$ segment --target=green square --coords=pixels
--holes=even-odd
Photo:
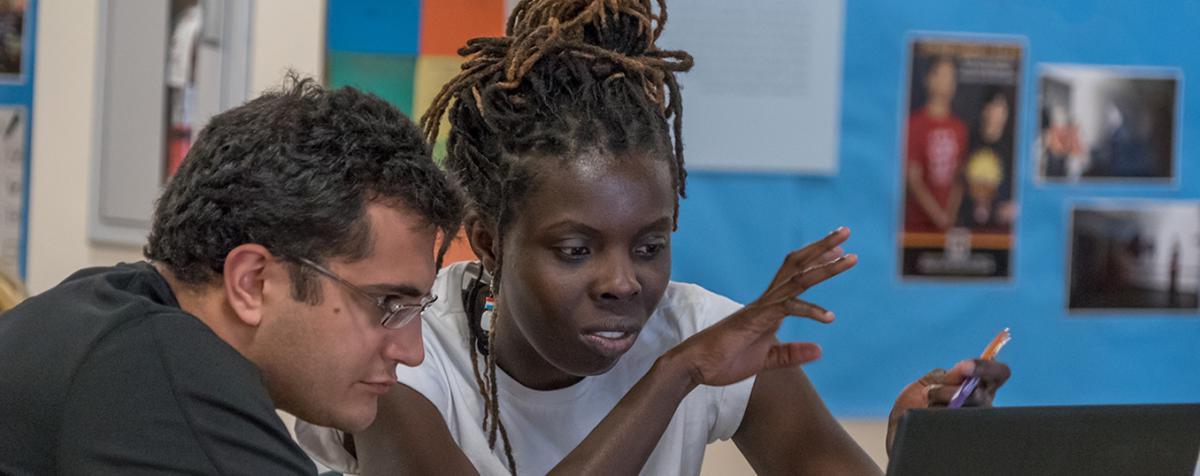
[[[330,87],[335,88],[345,86],[350,86],[376,95],[392,104],[411,118],[413,113],[414,79],[416,56],[400,55],[359,53],[328,51],[329,57],[327,61],[327,76]]]

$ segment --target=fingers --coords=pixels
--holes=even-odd
[[[780,320],[788,316],[805,317],[824,323],[831,323],[836,318],[833,313],[822,307],[795,297],[809,288],[854,266],[857,262],[857,255],[850,254],[812,269],[794,277],[781,286],[770,290],[754,304],[757,309],[765,309],[769,312],[747,312],[756,326],[764,326],[763,329],[773,328],[779,324]]]
[[[796,298],[791,298],[783,301],[784,311],[786,315],[800,317],[806,317],[824,323],[831,323],[835,318],[834,313],[818,305]]]
[[[772,281],[772,287],[780,283],[805,269],[814,265],[830,261],[844,254],[844,252],[831,256],[826,259],[821,259],[847,240],[851,234],[847,227],[839,227],[825,237],[802,248],[789,253]]]
[[[963,403],[963,407],[988,407],[992,406],[992,401],[994,397],[994,390],[990,392],[984,389],[982,384],[979,384]]]
[[[929,407],[946,407],[958,390],[959,385],[935,384],[926,387],[926,394]]]
[[[959,385],[968,378],[975,376],[976,361],[968,359],[958,362],[949,370],[945,374],[943,378],[939,383],[950,385]]]
[[[819,256],[816,261],[819,263],[826,263],[834,260],[846,254],[845,250],[841,246],[837,246],[830,250]]]
[[[773,335],[778,329],[783,319],[790,316],[808,318],[823,323],[831,323],[836,317],[832,312],[818,305],[793,297],[787,297],[771,302],[757,301],[736,314],[737,320],[755,334],[768,334]]]
[[[946,374],[946,370],[939,368],[934,369],[918,380],[918,383],[927,386],[935,384],[940,383]]]
[[[774,345],[768,351],[764,364],[764,370],[770,370],[795,366],[804,364],[819,359],[823,353],[820,346],[814,343],[806,343],[793,342]]]
[[[943,407],[947,405],[954,392],[957,388],[956,384],[946,384],[948,372],[944,369],[935,368],[915,382],[909,385],[902,394],[902,398],[910,392],[916,393],[920,396],[918,400],[908,402],[914,404],[912,407]],[[914,397],[909,396],[910,400]]]
[[[948,371],[935,370],[921,380],[927,384],[926,393],[930,407],[946,406],[958,391],[959,387],[969,378],[976,377],[979,381],[971,393],[964,402],[962,406],[979,407],[991,406],[997,389],[1004,384],[1010,376],[1011,372],[1007,365],[1000,362],[980,359],[960,361]]]
[[[805,269],[802,273],[796,274],[776,288],[768,291],[772,297],[795,296],[803,293],[814,286],[839,274],[853,267],[859,261],[856,254],[848,254],[827,263]]]
[[[909,384],[901,392],[893,406],[889,418],[898,422],[899,417],[905,412],[910,409],[917,408],[924,408],[928,407],[928,397],[926,393],[928,387],[932,383],[927,383],[922,379]]]
[[[1009,367],[1001,362],[981,359],[970,359],[958,362],[946,375],[942,383],[957,384],[971,377],[979,377],[982,384],[986,382],[991,386],[998,387],[1007,381],[1011,374]]]
[[[1011,371],[1007,365],[1001,362],[976,359],[974,376],[980,379],[976,389],[965,402],[963,406],[973,406],[990,407],[997,391],[1010,377]]]
[[[976,359],[975,364],[976,364],[974,376],[981,378],[981,385],[984,384],[997,388],[1005,383],[1011,375],[1011,369],[1004,363],[992,360],[986,360]]]

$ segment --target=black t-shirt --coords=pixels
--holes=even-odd
[[[0,474],[130,474],[149,473],[232,474],[315,474],[316,468],[291,438],[275,411],[257,367],[218,337],[203,322],[181,310],[165,279],[149,264],[139,263],[81,270],[57,286],[0,316]]]

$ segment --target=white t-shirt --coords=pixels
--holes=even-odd
[[[740,304],[692,284],[672,282],[632,348],[605,374],[586,378],[569,387],[551,391],[536,391],[523,386],[497,368],[501,419],[507,430],[519,474],[545,475],[593,430],[663,353],[690,336],[739,310]],[[495,449],[489,448],[483,425],[484,405],[470,364],[469,332],[462,300],[465,262],[441,270],[433,291],[441,298],[425,315],[423,326],[425,361],[417,368],[400,366],[397,370],[398,381],[422,394],[438,408],[457,444],[482,475],[509,474],[503,444],[498,437]],[[698,475],[707,443],[730,438],[741,424],[754,381],[753,377],[727,387],[698,386],[681,403],[641,473],[655,475]],[[301,444],[314,458],[333,469],[352,473],[357,471],[357,461],[341,448],[341,438],[335,430],[297,422],[296,431]],[[486,368],[480,355],[479,369]]]

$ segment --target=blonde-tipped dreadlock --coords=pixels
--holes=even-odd
[[[26,295],[23,287],[19,279],[12,275],[9,275],[5,270],[6,267],[4,262],[0,260],[0,314],[14,307],[25,299]]]
[[[512,208],[529,189],[534,169],[530,162],[551,158],[567,161],[592,147],[615,154],[633,151],[659,151],[669,159],[676,194],[675,209],[677,215],[679,198],[685,196],[686,173],[683,159],[681,94],[675,74],[691,69],[693,59],[686,52],[662,50],[655,46],[667,19],[665,0],[523,0],[513,9],[503,38],[473,38],[458,52],[466,58],[459,74],[444,86],[420,121],[429,141],[437,141],[441,118],[447,115],[451,126],[445,164],[467,192],[472,208],[495,231],[497,251]],[[487,332],[474,320],[469,344],[474,372],[486,409],[483,426],[494,449],[497,433],[504,444],[511,472],[517,472],[506,430],[500,420],[495,375],[494,322]],[[491,271],[493,289],[499,290],[501,257],[497,254],[497,267]],[[484,353],[486,369],[481,373],[478,363],[479,353]]]

